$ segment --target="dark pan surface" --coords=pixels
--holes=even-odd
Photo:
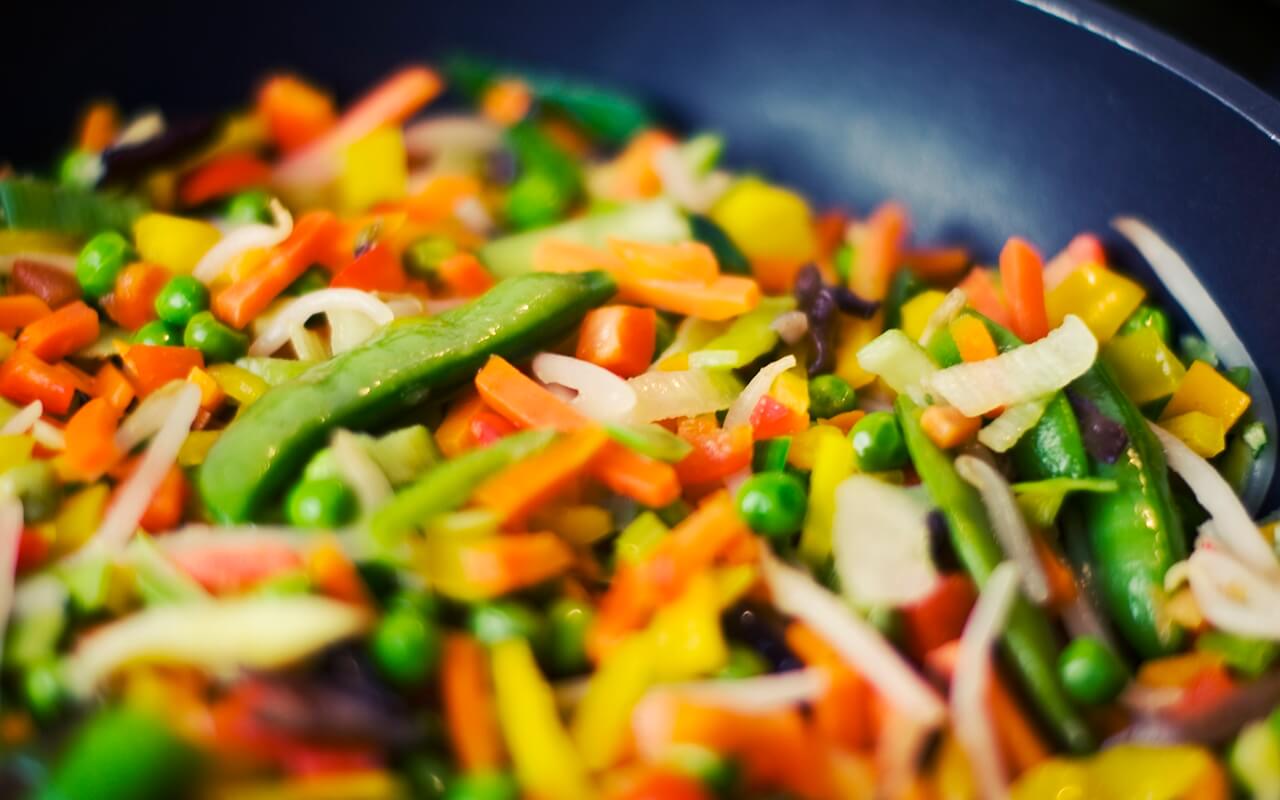
[[[650,98],[685,128],[713,126],[727,134],[733,163],[753,165],[826,201],[862,210],[891,195],[911,205],[922,238],[968,242],[988,258],[1009,235],[1020,233],[1051,252],[1083,228],[1106,233],[1109,218],[1124,212],[1146,219],[1189,260],[1274,385],[1280,385],[1280,214],[1280,105],[1219,66],[1138,23],[1088,2],[1040,2],[1043,8],[1007,0],[879,0],[616,3],[569,0],[518,2],[267,3],[228,0],[214,4],[171,4],[155,9],[108,4],[17,4],[1,51],[0,156],[28,166],[46,163],[59,149],[83,100],[112,95],[128,110],[155,104],[173,115],[243,103],[257,77],[272,68],[292,68],[348,97],[398,64],[463,49],[617,84]]]

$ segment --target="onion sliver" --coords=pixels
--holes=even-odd
[[[886,604],[893,606],[908,604],[923,599],[936,587],[938,576],[931,556],[927,518],[930,508],[909,490],[865,475],[853,475],[836,488],[833,533],[834,561],[843,592],[856,604],[863,606]]]
[[[363,513],[371,513],[392,497],[394,493],[389,480],[355,435],[348,430],[339,429],[334,432],[331,442],[337,468],[344,482],[351,487],[359,502]]]
[[[979,431],[978,436],[979,442],[995,452],[1002,453],[1009,450],[1029,431],[1036,425],[1046,409],[1049,401],[1049,397],[1041,397],[1008,407],[994,420]]]
[[[1156,425],[1150,426],[1164,449],[1169,468],[1183,478],[1192,491],[1197,501],[1211,516],[1216,537],[1246,565],[1255,570],[1273,576],[1280,576],[1280,568],[1275,555],[1240,499],[1219,472],[1208,462],[1195,453],[1178,438]]]
[[[379,327],[390,323],[395,317],[394,311],[385,303],[369,293],[349,288],[328,288],[308,293],[290,302],[274,314],[270,323],[250,346],[249,356],[269,356],[288,342],[295,327],[303,324],[312,316],[337,310],[357,311],[367,317]]]
[[[1276,431],[1277,423],[1273,402],[1262,373],[1223,312],[1186,262],[1158,233],[1137,218],[1121,216],[1112,220],[1112,226],[1129,240],[1144,257],[1178,304],[1188,315],[1215,352],[1230,365],[1248,367],[1251,375],[1248,387],[1254,416],[1265,425],[1268,431]],[[1243,500],[1245,507],[1256,514],[1265,498],[1275,470],[1277,456],[1275,447],[1266,447],[1253,462]]]
[[[1199,546],[1188,560],[1187,572],[1192,593],[1203,615],[1215,628],[1242,636],[1280,641],[1280,617],[1275,612],[1280,606],[1280,587],[1274,574],[1261,575],[1240,562],[1230,553],[1215,547]]]
[[[636,392],[628,382],[606,369],[587,361],[554,353],[545,352],[537,355],[532,362],[532,370],[537,379],[546,384],[557,384],[576,391],[576,395],[569,404],[585,415],[597,421],[609,423],[623,423],[631,421],[637,402]]]
[[[14,601],[17,560],[23,527],[23,508],[19,499],[11,497],[0,498],[0,662],[3,658],[3,646],[6,627]]]
[[[1074,315],[1068,315],[1062,324],[1040,340],[1005,352],[993,358],[975,362],[959,364],[936,372],[929,379],[929,387],[967,416],[979,416],[1002,406],[1007,407],[1046,395],[1062,388],[1081,375],[1094,364],[1098,351],[1097,340],[1084,322]]]
[[[76,558],[96,551],[115,552],[124,546],[136,530],[145,510],[165,476],[172,467],[196,417],[201,397],[200,388],[187,382],[180,390],[163,424],[152,439],[135,471],[127,480],[120,484],[115,497],[96,533],[77,553]]]
[[[193,276],[208,286],[221,276],[227,267],[235,258],[248,250],[258,248],[270,248],[284,241],[291,235],[293,228],[293,218],[279,201],[273,198],[269,206],[273,219],[272,225],[256,223],[240,226],[230,231],[203,255],[192,271]]]
[[[727,370],[695,369],[679,371],[650,371],[627,380],[636,394],[637,402],[633,421],[639,423],[710,413],[729,407],[742,391],[740,384]]]
[[[18,411],[0,427],[0,435],[20,435],[28,432],[40,418],[43,412],[43,406],[41,400],[35,400]]]
[[[934,726],[941,723],[946,713],[945,705],[935,691],[871,625],[854,614],[844,602],[804,573],[781,562],[766,550],[762,555],[763,575],[780,610],[805,622],[839,652],[843,658],[872,684],[901,713],[922,725]]]
[[[1022,575],[1023,588],[1029,599],[1041,606],[1051,598],[1048,580],[1037,554],[1031,533],[1019,509],[1011,487],[999,472],[987,462],[972,456],[962,455],[955,459],[956,472],[967,482],[978,490],[991,522],[994,534],[1008,557],[1016,563]]]
[[[657,688],[652,692],[672,694],[695,703],[747,713],[762,713],[789,708],[816,700],[826,690],[828,682],[823,670],[805,668],[743,679],[710,680],[669,684]]]
[[[909,395],[917,404],[928,404],[925,388],[929,380],[937,371],[937,367],[924,349],[897,328],[886,331],[864,346],[857,353],[858,364],[864,369],[881,377],[896,393]]]
[[[991,651],[1004,626],[1017,598],[1018,576],[1016,567],[1006,561],[995,568],[989,577],[965,626],[960,640],[950,697],[954,733],[969,759],[981,797],[991,800],[1009,796],[997,741],[986,702],[991,672]]]
[[[787,355],[761,368],[748,383],[740,395],[730,406],[723,423],[724,430],[731,430],[750,421],[751,414],[759,400],[767,394],[774,381],[785,371],[794,367],[797,362],[794,355]]]
[[[115,446],[121,453],[128,453],[159,430],[169,415],[179,392],[186,384],[182,381],[175,380],[155,391],[145,398],[131,414],[122,421],[115,435]]]
[[[408,154],[415,158],[462,152],[476,154],[482,154],[500,149],[503,145],[503,128],[478,114],[452,114],[433,116],[407,125],[403,132],[405,148]]]

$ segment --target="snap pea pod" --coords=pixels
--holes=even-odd
[[[1068,388],[1074,395],[1094,405],[1101,414],[1123,425],[1129,441],[1113,464],[1090,457],[1092,476],[1117,482],[1117,491],[1103,494],[1086,493],[1073,500],[1079,510],[1067,536],[1087,538],[1093,576],[1108,615],[1128,643],[1141,655],[1148,658],[1175,652],[1183,642],[1183,632],[1165,611],[1164,577],[1169,567],[1186,556],[1186,548],[1162,450],[1138,409],[1120,390],[1100,361]]]
[[[962,565],[980,587],[1004,558],[980,497],[975,489],[961,479],[946,453],[933,444],[920,425],[921,409],[903,394],[896,399],[896,409],[913,464],[934,503],[943,513],[947,521],[953,547]],[[1037,708],[1043,721],[1062,745],[1074,752],[1087,752],[1095,747],[1094,737],[1064,691],[1057,674],[1059,649],[1047,617],[1023,598],[1019,598],[1010,615],[1001,639],[1005,654],[1028,697]]]
[[[543,448],[554,438],[555,432],[551,430],[531,430],[507,436],[482,449],[472,451],[437,466],[398,494],[372,516],[370,526],[374,537],[385,544],[391,543],[400,535],[421,525],[432,517],[459,508],[482,481],[503,468]]]
[[[1068,400],[1062,392],[1057,392],[1047,406],[1038,423],[1020,439],[1011,452],[1017,474],[1021,480],[1046,480],[1052,478],[1085,478],[1089,473],[1088,460],[1078,423]],[[928,343],[929,353],[939,365],[945,367],[959,363],[961,358],[949,331],[943,327]],[[1022,341],[1010,331],[975,311],[967,310],[962,313],[978,318],[986,325],[999,351],[1003,352],[1023,345]]]
[[[556,340],[574,327],[588,310],[606,301],[615,291],[614,281],[602,271],[566,275],[534,273],[503,281],[474,302],[429,319],[413,318],[393,323],[365,344],[319,364],[292,380],[270,389],[223,432],[200,468],[199,488],[207,508],[216,519],[226,522],[246,522],[270,497],[279,497],[311,453],[323,444],[332,428],[373,426],[421,403],[424,398],[468,379],[493,354],[515,359]]]

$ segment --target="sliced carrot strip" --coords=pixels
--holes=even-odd
[[[973,362],[994,358],[998,353],[997,347],[986,326],[982,321],[972,316],[959,316],[949,324],[949,329],[963,362]]]
[[[218,317],[237,328],[243,328],[308,268],[327,247],[330,239],[340,232],[341,227],[336,217],[328,211],[313,211],[303,216],[297,223],[291,236],[272,251],[269,257],[252,272],[244,276],[217,294],[213,302],[213,309]]]
[[[879,206],[867,220],[858,243],[854,267],[850,275],[849,286],[855,293],[869,300],[881,300],[885,298],[894,274],[901,263],[902,249],[909,227],[909,218],[905,208],[901,204],[891,202]]]
[[[468,772],[486,772],[500,767],[505,763],[504,750],[495,707],[487,654],[476,640],[464,634],[452,634],[445,639],[440,672],[442,702],[449,743],[461,768]]]
[[[1047,335],[1049,326],[1045,302],[1043,263],[1039,253],[1025,240],[1015,237],[1007,242],[1000,255],[1000,268],[1003,287],[1009,307],[1013,331],[1025,342],[1037,341]]]
[[[49,316],[52,312],[48,304],[39,297],[33,294],[17,294],[19,295],[0,296],[0,331],[10,336],[19,330],[42,318]]]
[[[57,361],[94,342],[99,335],[99,321],[97,313],[82,301],[77,300],[30,324],[23,330],[17,341],[18,346],[26,349],[47,362]]]
[[[529,514],[565,491],[579,477],[609,440],[605,431],[600,427],[583,427],[538,453],[511,465],[492,476],[479,486],[473,494],[473,500],[477,505],[494,511],[502,525],[511,526],[523,522]]]
[[[948,406],[929,406],[921,416],[921,426],[933,442],[944,449],[955,447],[968,441],[976,434],[981,424],[980,418],[966,416],[956,409]]]

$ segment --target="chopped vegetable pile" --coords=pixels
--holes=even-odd
[[[0,172],[0,795],[41,798],[708,800],[715,798],[1280,798],[1280,560],[1273,525],[1257,523],[1241,497],[1270,481],[1271,408],[1250,364],[1226,363],[1192,331],[1178,332],[1144,285],[1118,269],[1097,235],[1062,243],[1011,238],[989,267],[958,243],[914,240],[908,208],[890,201],[865,213],[815,208],[800,192],[726,164],[719,135],[673,135],[641,103],[611,90],[471,58],[405,68],[347,107],[295,75],[269,76],[246,109],[189,120],[92,104],[55,176]],[[1181,260],[1140,221],[1116,225],[1152,258]]]

